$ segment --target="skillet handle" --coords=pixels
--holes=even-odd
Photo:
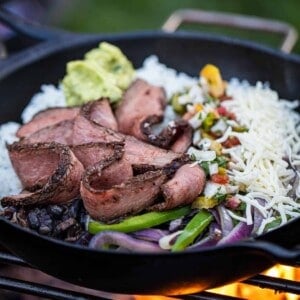
[[[12,13],[8,10],[0,6],[0,23],[4,24],[13,31],[19,35],[30,39],[36,42],[39,42],[55,40],[66,38],[70,38],[76,34],[62,30],[52,28],[35,23],[23,19],[23,18]],[[0,42],[0,60],[7,58],[7,52],[6,48],[4,44]]]
[[[249,241],[242,242],[239,244],[247,247],[248,248],[249,247],[261,252],[269,259],[277,263],[290,266],[299,267],[300,265],[300,248],[297,247],[292,249],[288,249],[273,243],[268,242],[264,241],[257,241],[253,242],[247,242]]]
[[[217,25],[229,27],[267,32],[278,34],[283,36],[280,48],[283,52],[290,53],[297,41],[298,37],[298,32],[293,26],[285,22],[257,17],[251,16],[247,16],[229,13],[212,12],[199,10],[188,9],[178,10],[171,14],[162,27],[162,30],[169,32],[175,32],[179,26],[185,23],[194,23],[212,25]]]
[[[22,36],[33,39],[37,41],[46,41],[73,35],[72,33],[63,30],[50,28],[37,23],[31,22],[20,17],[12,13],[8,10],[2,7],[0,9],[0,22],[8,27],[15,32]]]

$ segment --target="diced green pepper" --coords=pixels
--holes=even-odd
[[[112,224],[105,224],[100,222],[94,221],[90,221],[88,224],[88,233],[95,234],[102,231],[107,230],[117,231],[126,233],[144,229],[156,226],[178,218],[182,217],[190,212],[190,207],[188,206],[183,207],[171,210],[158,212],[151,212],[136,216],[130,217],[118,223]]]
[[[209,176],[209,162],[205,161],[204,161],[200,163],[200,165],[204,171],[207,177],[208,174]]]
[[[173,96],[171,100],[171,104],[173,108],[173,110],[177,113],[181,115],[185,113],[186,111],[185,106],[179,103],[179,96],[180,95],[177,94],[173,95]]]
[[[215,114],[211,112],[209,112],[204,120],[202,124],[202,128],[206,131],[209,131],[212,126],[213,126],[215,121],[217,118]]]
[[[242,213],[246,210],[246,203],[245,202],[241,202],[237,208],[236,207],[235,211],[239,212],[243,212]]]
[[[265,230],[268,231],[274,228],[279,226],[280,225],[282,221],[280,217],[277,218],[271,222],[267,224],[266,223]]]
[[[266,223],[265,230],[268,231],[281,225],[282,220],[281,217],[277,216],[279,217],[277,217],[271,222],[267,224]],[[297,212],[298,212],[299,214],[300,210],[296,209],[292,211]],[[287,216],[287,218],[289,221],[292,217],[291,216]]]
[[[227,194],[223,194],[223,193],[218,192],[212,197],[218,201],[218,205],[219,204],[225,200],[226,200]]]
[[[248,132],[248,128],[244,126],[236,126],[232,128],[233,130],[233,131],[242,133],[243,132]]]
[[[183,231],[179,236],[174,244],[171,249],[173,251],[179,251],[183,250],[195,240],[207,227],[211,222],[213,219],[213,215],[206,210],[200,210],[189,222],[186,226]]]
[[[226,168],[228,161],[226,157],[219,155],[221,156],[217,156],[215,160],[213,161],[217,163],[219,167],[221,167]]]

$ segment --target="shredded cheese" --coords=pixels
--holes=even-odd
[[[290,183],[297,173],[288,165],[299,165],[300,135],[300,116],[291,109],[297,108],[298,102],[291,102],[280,100],[277,93],[259,83],[255,87],[240,83],[235,80],[228,83],[227,94],[233,98],[229,101],[225,101],[221,104],[229,111],[234,113],[238,122],[248,128],[248,132],[232,132],[230,126],[223,136],[216,141],[223,142],[230,136],[236,136],[240,142],[240,146],[224,149],[224,153],[229,154],[231,158],[229,176],[231,181],[237,185],[242,184],[246,186],[246,196],[238,195],[239,199],[246,204],[246,216],[245,220],[248,225],[253,223],[251,211],[255,207],[265,217],[257,233],[262,233],[266,225],[275,220],[276,215],[281,217],[281,224],[286,223],[290,217],[300,216],[300,203],[288,195],[292,187]],[[231,217],[240,221],[243,219],[231,212]],[[258,203],[258,197],[265,202],[264,207]]]

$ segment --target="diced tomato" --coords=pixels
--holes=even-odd
[[[228,118],[234,120],[236,119],[236,117],[234,113],[230,112],[223,106],[218,106],[220,107],[216,108],[217,113],[221,116],[227,117]]]
[[[224,116],[226,116],[228,112],[226,108],[222,106],[218,106],[220,107],[216,107],[218,108],[216,109],[219,114],[219,115]]]
[[[211,177],[211,181],[215,183],[222,184],[227,184],[229,182],[229,178],[227,174],[213,174]]]
[[[240,145],[240,142],[238,138],[236,137],[229,137],[226,141],[222,143],[222,146],[226,148],[230,148],[235,146]]]
[[[228,96],[224,94],[225,95],[220,96],[219,99],[221,102],[224,101],[232,100],[232,97],[230,96]]]

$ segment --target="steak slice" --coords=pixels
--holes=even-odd
[[[161,188],[163,196],[163,202],[155,205],[150,209],[155,210],[166,210],[174,208],[178,206],[186,205],[191,203],[202,191],[204,187],[206,181],[206,177],[204,172],[202,168],[197,165],[191,164],[185,164],[178,169],[175,174],[174,177],[164,184],[163,184]]]
[[[152,171],[132,177],[132,171],[126,173],[120,162],[113,161],[109,161],[97,165],[86,171],[83,177],[80,190],[84,205],[86,209],[92,218],[103,221],[108,222],[127,215],[137,213],[154,204],[157,197],[160,192],[160,186],[167,180],[167,176],[163,170]]]
[[[8,147],[9,153],[13,166],[21,181],[24,187],[24,191],[18,195],[4,197],[2,200],[2,205],[8,205],[23,206],[35,204],[58,203],[63,203],[73,199],[79,195],[79,190],[81,177],[84,170],[82,165],[72,152],[68,146],[56,143],[45,143],[29,144],[15,143]]]
[[[159,134],[155,134],[152,129],[152,125],[156,123],[156,116],[152,116],[144,120],[140,125],[139,131],[143,133],[144,138],[143,139],[156,146],[161,148],[170,149],[175,152],[182,153],[188,149],[192,142],[193,129],[192,128],[187,121],[180,119],[173,121],[169,122],[169,123]]]
[[[113,113],[108,99],[106,98],[102,98],[96,101],[91,101],[84,105],[81,109],[81,114],[92,121],[104,127],[112,129],[116,131],[118,130],[118,126],[117,122]]]
[[[181,120],[174,121],[172,122],[158,134],[154,133],[153,126],[154,125],[162,122],[167,102],[165,93],[163,89],[149,84],[145,80],[138,79],[126,91],[122,100],[115,112],[119,127],[120,132],[133,136],[140,140],[147,142],[161,148],[170,149],[176,152],[185,152],[191,144],[192,138],[192,129],[187,121]]]
[[[122,157],[124,150],[124,143],[118,142],[102,143],[104,142],[96,142],[94,143],[89,143],[78,145],[70,146],[72,150],[75,155],[83,165],[85,169],[101,161],[103,161],[115,156]]]
[[[81,114],[80,114],[75,118],[74,123],[73,134],[72,145],[78,145],[87,143],[100,142],[104,143],[117,142],[123,142],[125,137],[121,134],[113,130],[100,125]]]
[[[138,79],[128,88],[124,95],[122,100],[116,110],[115,113],[119,128],[119,131],[126,134],[135,136],[140,139],[144,140],[145,138],[143,134],[140,130],[140,125],[144,120],[150,116],[155,116],[158,123],[163,119],[164,110],[166,106],[167,102],[165,93],[163,89],[149,84],[145,80]]]
[[[46,110],[40,112],[35,115],[32,120],[20,127],[16,134],[20,138],[27,137],[38,131],[43,128],[48,127],[61,122],[65,120],[70,120],[74,119],[79,112],[80,108],[78,107],[73,107],[65,108],[60,107],[56,108],[50,108]]]
[[[176,159],[186,156],[185,154],[177,153],[167,150],[159,148],[149,144],[143,142],[131,136],[125,136],[124,159],[131,163],[133,165],[150,165],[158,167],[163,167],[171,162]]]
[[[72,144],[73,138],[73,133],[74,119],[70,120],[65,120],[59,123],[46,127],[43,128],[22,139],[21,138],[21,143],[25,144],[44,143],[54,142],[68,145]]]

